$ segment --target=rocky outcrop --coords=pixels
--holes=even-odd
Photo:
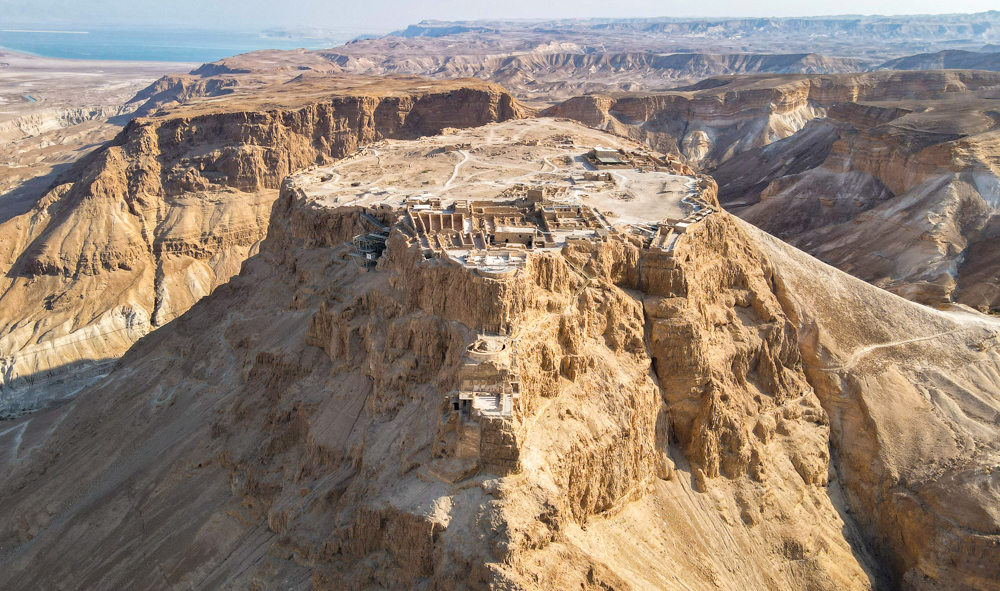
[[[730,585],[868,589],[879,576],[836,495],[826,488],[837,471],[828,453],[830,422],[806,379],[792,324],[774,291],[774,270],[730,218],[713,214],[683,235],[670,255],[642,247],[641,241],[575,242],[560,253],[540,253],[506,280],[482,277],[411,247],[397,228],[377,269],[360,274],[342,243],[361,228],[357,208],[323,206],[288,181],[274,207],[267,238],[239,275],[173,322],[137,343],[108,377],[67,406],[34,414],[3,433],[19,432],[2,490],[2,580],[6,588],[46,587],[71,575],[94,589],[183,581],[196,588],[308,582],[316,589],[420,586],[623,589],[654,585]],[[441,396],[455,387],[463,356],[478,332],[499,323],[509,327],[522,387],[513,418],[483,423],[480,467],[470,469],[436,443],[446,431]],[[68,551],[83,540],[64,534],[73,524],[86,524],[83,536],[100,548],[133,548],[116,556]],[[607,549],[607,543],[631,548],[643,561]],[[372,211],[386,224],[390,213]]]
[[[981,246],[993,233],[991,221],[997,200],[996,164],[991,152],[996,128],[989,91],[960,90],[941,98],[932,94],[904,101],[841,103],[829,109],[828,116],[788,138],[730,159],[714,171],[723,188],[723,202],[746,220],[859,277],[922,303],[939,304],[955,301],[986,310],[996,306],[996,296],[983,272],[993,267],[991,252]]]
[[[58,109],[38,112],[0,122],[0,145],[41,135],[54,130],[66,128],[92,121],[103,120],[130,114],[136,110],[136,105],[127,105],[82,107],[69,109]]]
[[[819,74],[863,71],[870,62],[868,57],[831,57],[808,51],[790,52],[786,49],[748,52],[745,47],[724,49],[708,47],[693,51],[663,39],[658,43],[647,34],[638,39],[605,30],[562,31],[557,42],[541,30],[524,29],[510,22],[495,31],[438,35],[389,36],[379,39],[359,39],[332,49],[313,51],[261,51],[230,57],[200,67],[185,76],[167,76],[142,95],[160,104],[201,92],[210,94],[234,92],[237,88],[260,84],[265,80],[290,79],[300,75],[417,75],[443,79],[473,77],[501,85],[519,99],[547,105],[578,95],[597,92],[637,92],[689,84],[710,76],[773,73]]]
[[[932,53],[959,47],[978,48],[997,41],[1000,20],[995,12],[973,14],[907,16],[721,19],[573,19],[557,21],[423,22],[379,38],[356,39],[336,48],[314,52],[261,52],[228,58],[195,70],[197,76],[249,76],[307,69],[322,73],[415,74],[444,78],[471,76],[502,84],[519,98],[544,104],[592,93],[657,92],[713,76],[756,74],[827,74],[863,72],[878,68],[916,69],[937,64],[937,68],[989,69],[985,58],[963,57],[962,52],[944,51],[942,60]],[[302,34],[290,31],[276,31],[278,36]]]
[[[359,92],[312,80],[280,88],[294,97],[325,93],[329,98],[295,99],[297,104],[269,108],[256,103],[222,103],[174,116],[133,120],[116,140],[61,177],[30,213],[6,221],[0,234],[0,270],[4,275],[0,307],[0,357],[5,359],[4,387],[22,385],[75,362],[113,358],[124,352],[139,336],[172,320],[236,273],[265,234],[271,206],[283,177],[306,166],[345,155],[385,138],[403,138],[436,133],[447,127],[467,127],[520,116],[524,113],[513,99],[499,88],[476,82],[445,83],[415,90],[415,81],[397,80]],[[35,406],[43,400],[30,400],[4,392],[5,404]]]
[[[520,98],[534,98],[551,102],[560,98],[604,89],[636,91],[694,81],[710,76],[758,73],[837,73],[859,71],[864,67],[859,60],[827,57],[814,54],[676,53],[665,55],[645,51],[623,52],[577,52],[553,51],[543,47],[528,52],[457,55],[454,50],[443,56],[432,52],[422,56],[419,47],[408,55],[374,42],[367,44],[354,44],[319,54],[345,73],[409,73],[445,78],[472,76],[502,85]]]
[[[724,79],[709,79],[682,91],[633,96],[579,97],[547,110],[548,114],[566,117],[647,142],[711,171],[720,186],[720,201],[730,211],[849,273],[919,302],[937,305],[956,301],[986,311],[998,306],[998,293],[989,277],[996,269],[989,243],[995,236],[993,220],[997,204],[995,90],[1000,84],[995,73],[968,71],[878,72],[863,75]]]
[[[1000,70],[1000,53],[994,52],[987,52],[985,47],[983,51],[977,52],[958,50],[947,50],[935,53],[924,53],[891,60],[881,65],[880,69],[907,70],[925,70],[958,69],[983,70],[996,71]]]
[[[765,76],[729,78],[708,78],[694,85],[674,91],[628,95],[576,97],[546,110],[545,115],[572,118],[589,125],[647,142],[656,149],[681,156],[694,166],[711,170],[741,153],[768,145],[798,132],[810,121],[825,117],[829,108],[851,102],[900,100],[910,98],[937,99],[948,95],[996,87],[1000,82],[997,74],[969,71],[949,72],[877,72],[862,74],[805,76]]]
[[[0,435],[7,478],[0,485],[0,581],[10,589],[51,587],[71,578],[93,589],[159,585],[276,587],[293,581],[319,589],[439,586],[445,588],[817,588],[991,589],[997,575],[991,466],[995,455],[996,373],[1000,371],[994,329],[981,319],[931,311],[852,279],[720,212],[688,228],[670,251],[646,248],[641,238],[571,243],[560,252],[534,252],[520,271],[503,279],[485,277],[426,253],[397,225],[376,268],[361,273],[343,243],[363,229],[358,207],[332,207],[303,189],[292,176],[274,205],[266,239],[238,275],[168,325],[139,341],[108,376],[69,403],[7,424]],[[476,442],[456,438],[446,394],[457,387],[470,343],[499,325],[516,352],[521,395],[511,417],[482,421]],[[396,225],[392,210],[367,210],[383,224]],[[701,182],[702,200],[715,204],[714,185]]]

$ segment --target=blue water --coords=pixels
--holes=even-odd
[[[76,59],[196,62],[208,62],[250,51],[265,49],[293,49],[297,48],[316,49],[337,46],[349,40],[350,36],[340,39],[301,39],[267,38],[256,32],[233,32],[223,31],[110,29],[106,30],[76,29],[87,34],[73,34],[53,32],[23,32],[27,27],[4,27],[0,24],[0,28],[19,29],[19,31],[0,30],[0,47],[46,57]]]

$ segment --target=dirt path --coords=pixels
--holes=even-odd
[[[459,150],[463,155],[463,160],[456,165],[452,174],[449,180],[445,183],[444,187],[449,187],[455,179],[459,171],[460,167],[468,161],[470,157],[468,153],[463,150]]]
[[[963,327],[927,336],[900,340],[866,346],[855,351],[848,360],[841,364],[835,366],[825,367],[816,367],[824,371],[840,371],[853,368],[863,357],[874,351],[881,349],[905,345],[913,343],[926,341],[950,335],[967,329],[968,331],[969,327]]]

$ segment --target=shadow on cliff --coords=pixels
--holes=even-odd
[[[841,485],[841,470],[839,453],[832,443],[830,449],[830,462],[836,470],[836,477],[831,479],[827,487],[828,495],[843,524],[842,531],[844,538],[848,543],[854,556],[869,577],[873,591],[887,591],[899,589],[900,587],[888,565],[887,557],[873,544],[871,534],[866,534],[850,512],[846,495]]]
[[[104,359],[74,361],[45,371],[19,376],[9,380],[5,375],[0,389],[0,431],[5,423],[47,408],[59,406],[69,401],[82,391],[106,377],[113,369],[119,358],[102,358]],[[0,375],[6,369],[0,365]]]
[[[8,207],[6,201],[7,195],[0,197],[0,225],[17,216],[28,213],[37,206],[38,202],[63,185],[73,185],[67,193],[56,196],[45,210],[51,217],[41,232],[31,240],[18,255],[6,274],[7,278],[30,277],[39,274],[38,261],[34,259],[52,235],[72,214],[73,206],[81,201],[84,191],[76,188],[78,182],[96,174],[95,165],[101,166],[100,159],[111,146],[121,146],[124,142],[124,134],[120,133],[116,138],[95,146],[91,151],[76,161],[55,167],[51,173],[37,177],[25,184],[31,186],[19,195],[19,204]]]
[[[56,165],[49,174],[34,177],[23,183],[18,187],[0,196],[0,224],[5,223],[11,219],[29,212],[47,192],[51,189],[59,175],[72,167],[71,163]]]

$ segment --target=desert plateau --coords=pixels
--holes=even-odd
[[[66,59],[0,47],[0,590],[615,590],[1000,591],[1000,11],[878,16],[614,17],[586,2],[560,19],[520,17],[406,21],[414,10],[440,15],[442,6],[378,2],[378,34],[362,34],[361,7],[343,7],[343,23],[304,0],[292,0],[304,13],[328,15],[282,27],[274,12],[235,15],[231,24],[262,29],[261,39],[310,40],[312,49],[258,49],[191,64],[155,43],[129,49],[135,34],[99,33],[121,44],[122,60]],[[93,33],[1,23],[0,42]],[[352,42],[315,45],[352,18],[360,29]],[[176,34],[177,44],[224,45],[206,32]],[[162,7],[142,1],[149,14],[126,17],[146,27]]]

